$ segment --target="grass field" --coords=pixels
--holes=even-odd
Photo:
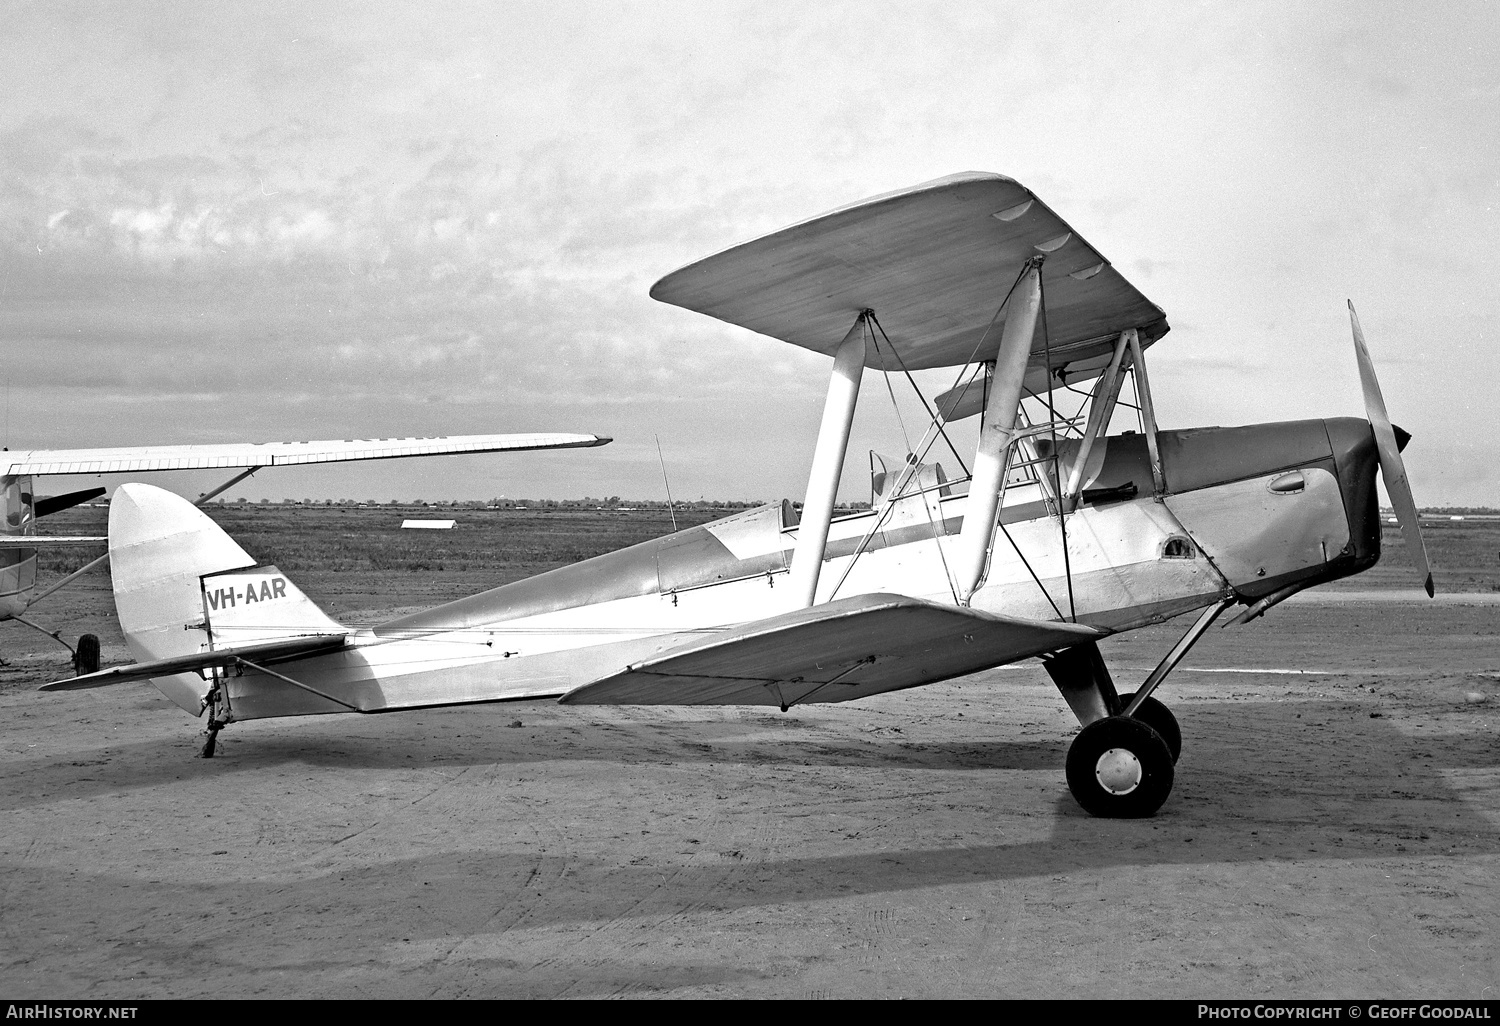
[[[251,554],[292,574],[345,574],[402,572],[477,575],[487,588],[672,532],[672,518],[666,510],[518,509],[453,508],[439,515],[458,518],[452,531],[401,530],[403,519],[438,515],[432,508],[256,505],[212,505],[206,511]],[[1421,525],[1438,589],[1447,592],[1500,591],[1500,520],[1428,518]],[[1418,584],[1397,525],[1384,524],[1381,562],[1370,571],[1334,586],[1348,588],[1411,588]],[[62,534],[104,534],[108,509],[102,506],[74,509],[47,519],[48,528]],[[55,579],[93,558],[87,553],[47,555],[42,570],[44,579]],[[677,527],[684,528],[729,515],[730,509],[689,509],[676,512]]]
[[[432,508],[257,505],[211,505],[206,511],[255,559],[278,566],[333,617],[354,626],[376,623],[397,612],[422,608],[475,593],[672,532],[672,516],[667,510],[501,509],[451,509],[438,515],[457,518],[459,524],[450,531],[402,530],[403,519],[435,516]],[[28,617],[72,639],[86,631],[99,634],[107,663],[125,659],[123,639],[114,625],[114,608],[107,570],[100,568],[46,599]],[[20,624],[0,626],[0,657],[13,662],[56,663],[68,655],[61,646]],[[47,518],[48,529],[60,534],[104,535],[107,527],[107,507],[79,507]],[[87,563],[98,551],[44,553],[38,574],[43,587]],[[731,510],[692,508],[676,512],[678,529],[726,516]]]
[[[250,553],[289,572],[412,571],[499,573],[515,579],[669,533],[674,528],[667,510],[507,509],[371,506],[211,505],[205,511]],[[59,533],[104,534],[107,526],[107,506],[77,508],[47,519],[48,528]],[[727,515],[728,509],[687,509],[676,513],[677,527],[685,528]],[[454,530],[402,530],[401,523],[408,518],[457,518]],[[81,553],[48,557],[48,572],[60,576],[93,557]]]
[[[452,600],[671,532],[672,518],[666,510],[508,509],[254,505],[212,505],[206,511],[257,560],[277,565],[335,618],[355,626],[376,623],[394,614]],[[1500,592],[1500,520],[1429,518],[1422,525],[1439,592]],[[70,638],[86,630],[100,634],[109,662],[111,647],[123,659],[123,640],[113,628],[113,603],[107,573],[101,568],[47,599],[29,615]],[[1323,587],[1337,591],[1413,589],[1420,586],[1397,527],[1385,525],[1382,561],[1369,572]],[[0,653],[6,659],[55,661],[67,654],[54,642],[17,624],[0,628]],[[48,529],[64,534],[105,534],[107,507],[79,507],[48,518]],[[95,552],[44,554],[39,575],[44,586],[87,562]],[[403,519],[436,515],[457,518],[457,527],[447,531],[402,530]],[[726,516],[731,509],[678,510],[678,529]]]

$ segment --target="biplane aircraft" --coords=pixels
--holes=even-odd
[[[1160,431],[1157,427],[1144,355],[1169,330],[1164,314],[1029,189],[998,174],[965,173],[852,204],[700,260],[658,281],[653,297],[833,357],[832,374],[803,504],[775,503],[362,630],[339,625],[321,612],[273,566],[262,566],[189,503],[151,486],[122,485],[110,508],[109,541],[119,622],[139,663],[45,686],[52,690],[147,678],[190,714],[209,713],[206,756],[219,729],[236,719],[334,712],[370,713],[460,703],[552,698],[568,704],[742,704],[780,707],[856,700],[1038,656],[1083,727],[1066,756],[1066,782],[1081,805],[1096,816],[1150,816],[1167,800],[1182,740],[1177,722],[1153,693],[1213,621],[1234,603],[1248,620],[1302,589],[1370,568],[1381,550],[1375,472],[1380,467],[1418,564],[1427,569],[1408,484],[1356,319],[1352,325],[1369,417]],[[834,503],[863,375],[947,367],[959,371],[916,451],[878,467],[873,508],[834,519]],[[1104,636],[1195,612],[1192,624],[1135,691],[1118,693],[1096,643]],[[927,456],[954,419],[981,414],[976,450],[952,477]],[[1053,401],[1066,393],[1085,396],[1070,416]],[[1109,430],[1128,410],[1131,430]]]
[[[489,434],[483,435],[283,442],[142,446],[57,450],[0,451],[0,497],[4,510],[4,522],[0,524],[0,621],[14,620],[51,637],[72,651],[75,671],[86,673],[98,670],[99,646],[97,635],[83,634],[76,647],[68,645],[57,631],[50,631],[24,616],[32,606],[108,560],[108,552],[40,591],[36,578],[38,551],[105,546],[107,537],[37,534],[37,520],[104,495],[105,487],[94,487],[56,496],[38,496],[33,493],[34,477],[236,469],[243,471],[194,501],[200,506],[265,467],[606,445],[609,438],[584,434]]]

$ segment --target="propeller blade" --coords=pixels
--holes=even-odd
[[[1435,593],[1429,562],[1420,531],[1417,511],[1400,453],[1406,439],[1399,440],[1390,421],[1374,369],[1353,304],[1349,301],[1349,310],[1367,417],[1374,432],[1382,475],[1400,525],[1407,550],[1424,579],[1423,585],[1430,598]]]

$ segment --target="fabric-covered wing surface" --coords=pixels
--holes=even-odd
[[[862,310],[872,309],[899,353],[900,363],[883,347],[870,355],[867,365],[892,370],[945,366],[995,358],[1003,317],[985,337],[990,322],[1027,259],[1042,253],[1046,320],[1054,369],[1071,361],[1099,360],[1122,329],[1137,328],[1148,345],[1168,331],[1165,315],[1058,216],[1021,184],[999,175],[971,171],[846,206],[690,264],[655,283],[651,296],[830,356]],[[1043,333],[1038,329],[1031,370],[1045,366]]]
[[[897,595],[865,595],[837,601],[744,625],[706,640],[691,643],[571,691],[559,701],[568,704],[730,704],[786,706],[808,702],[841,702],[947,679],[1101,637],[1100,631],[1082,625],[1008,618]]]
[[[80,690],[218,667],[229,667],[242,658],[270,664],[332,652],[344,648],[348,642],[348,634],[303,636],[234,647],[230,647],[105,669],[86,675],[48,683],[39,687],[40,691]]]
[[[539,433],[283,442],[202,444],[5,452],[0,459],[0,474],[92,474],[259,467],[525,450],[588,447],[607,444],[611,439],[591,434],[561,433]]]
[[[89,536],[61,536],[16,535],[0,537],[0,551],[7,550],[96,546],[107,543],[107,537]]]

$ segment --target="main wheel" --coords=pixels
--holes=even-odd
[[[1167,706],[1154,698],[1148,696],[1133,716],[1152,727],[1167,745],[1172,757],[1174,764],[1179,760],[1182,747],[1182,736],[1180,727],[1174,715]],[[1136,696],[1134,692],[1120,696],[1120,709],[1125,709]]]
[[[79,639],[74,655],[74,661],[75,677],[95,672],[99,669],[100,657],[100,646],[98,637],[93,634],[83,634]]]
[[[1170,793],[1174,778],[1173,760],[1167,744],[1155,730],[1142,719],[1114,716],[1086,725],[1075,739],[1066,757],[1066,777],[1070,790],[1081,806],[1092,815],[1110,818],[1137,818],[1151,816],[1160,808]]]

